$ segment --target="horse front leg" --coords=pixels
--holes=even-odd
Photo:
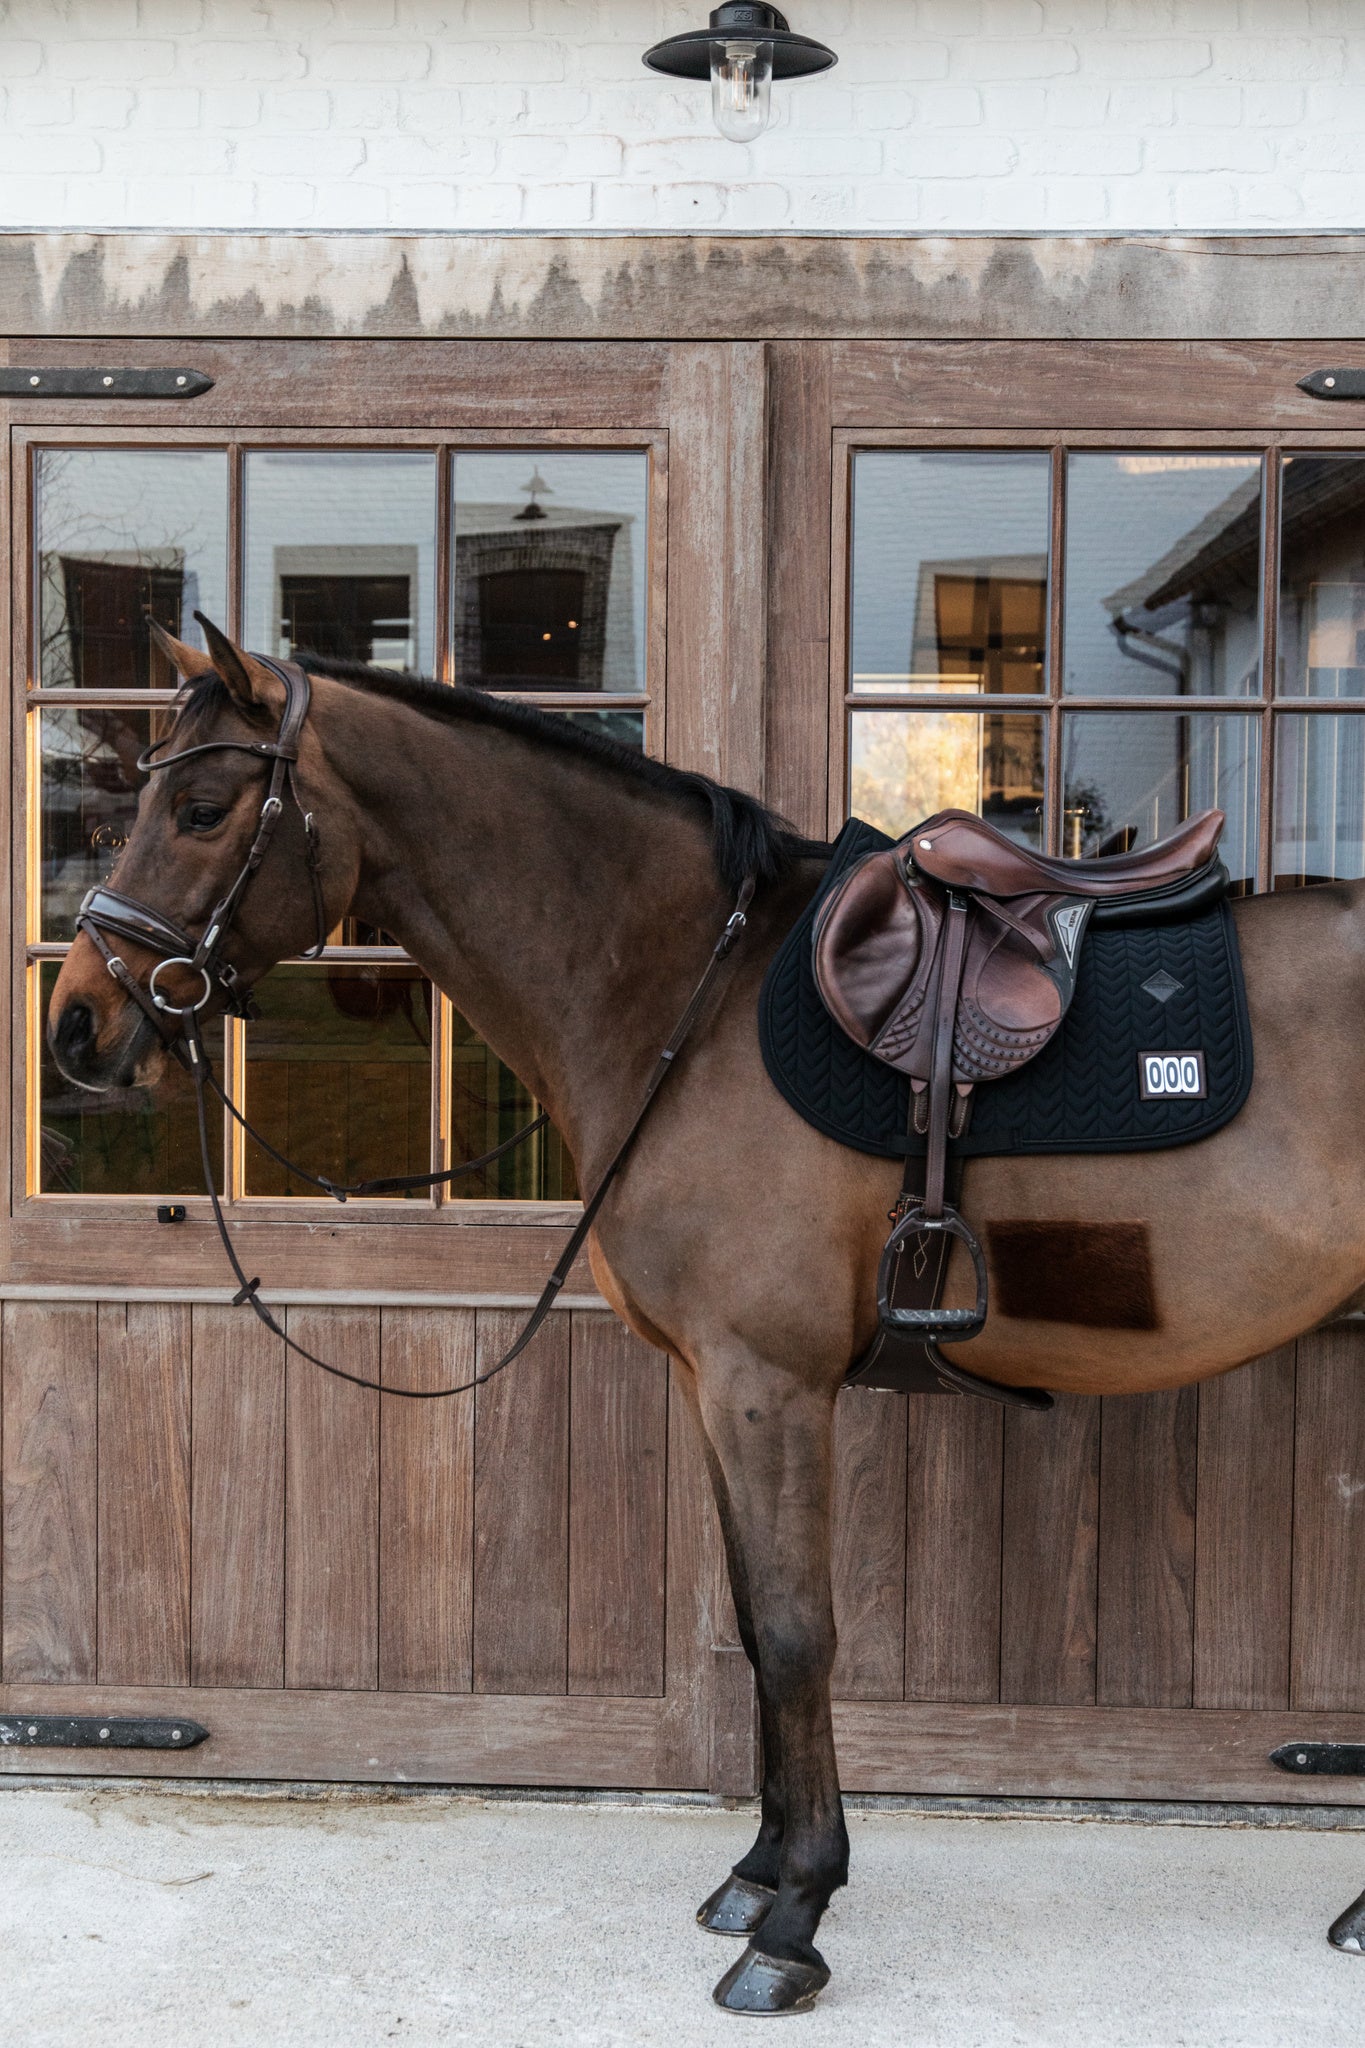
[[[835,1652],[830,1570],[833,1407],[830,1393],[801,1384],[792,1374],[749,1353],[733,1353],[701,1363],[698,1386],[703,1426],[723,1482],[738,1611],[742,1602],[752,1642],[765,1742],[765,1778],[772,1778],[758,1842],[736,1869],[746,1882],[764,1885],[776,1847],[776,1894],[750,1935],[749,1947],[715,1987],[716,2002],[735,2013],[768,2014],[807,2008],[828,1981],[829,1971],[813,1940],[831,1894],[847,1880],[848,1845],[834,1755],[829,1687]]]

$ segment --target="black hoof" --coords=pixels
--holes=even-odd
[[[747,1938],[760,1926],[770,1910],[776,1895],[775,1890],[741,1878],[732,1873],[697,1911],[697,1924],[707,1931],[720,1935]]]
[[[750,1946],[714,1988],[713,1999],[724,2011],[749,2016],[775,2016],[809,2011],[831,1976],[826,1965],[765,1956]]]
[[[1342,1951],[1359,1954],[1365,1953],[1365,1892],[1335,1921],[1329,1930],[1328,1939],[1332,1945]]]

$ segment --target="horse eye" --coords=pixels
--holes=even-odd
[[[226,815],[225,808],[204,802],[188,804],[181,814],[182,828],[190,831],[206,832],[214,828]]]

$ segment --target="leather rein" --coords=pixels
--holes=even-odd
[[[320,876],[320,838],[313,814],[303,803],[296,777],[299,741],[312,698],[309,679],[299,664],[255,657],[283,683],[287,698],[273,741],[212,740],[159,759],[175,728],[140,755],[137,769],[149,775],[186,759],[213,752],[238,751],[270,763],[270,777],[250,848],[241,868],[197,940],[158,911],[115,890],[97,886],[88,892],[77,911],[76,929],[89,937],[116,983],[153,1024],[167,1049],[187,1069],[194,1087],[202,1170],[216,1228],[238,1288],[231,1305],[249,1305],[260,1321],[292,1352],[336,1378],[398,1399],[441,1399],[473,1390],[492,1379],[524,1352],[551,1311],[656,1095],[702,1012],[721,967],[746,924],[756,879],[749,874],[690,999],[654,1064],[635,1115],[516,1340],[493,1365],[467,1382],[434,1390],[392,1386],[359,1376],[317,1356],[291,1338],[259,1295],[260,1278],[247,1278],[227,1226],[211,1160],[207,1098],[212,1093],[244,1132],[290,1172],[343,1203],[352,1196],[391,1194],[447,1184],[496,1162],[550,1122],[546,1112],[482,1156],[436,1174],[379,1178],[344,1186],[298,1167],[252,1127],[214,1073],[200,1030],[200,1014],[217,993],[229,1013],[248,1020],[257,1014],[249,989],[223,954],[241,904],[267,853],[289,796],[302,819],[315,922],[316,940],[303,959],[317,960],[325,948],[327,928]],[[157,989],[158,978],[169,967],[182,967],[201,976],[203,989],[194,1002],[180,1006]],[[145,986],[137,980],[106,935],[161,955]]]

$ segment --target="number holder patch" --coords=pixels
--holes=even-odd
[[[1180,1051],[1143,1051],[1138,1054],[1140,1096],[1143,1101],[1162,1101],[1206,1099],[1208,1092],[1204,1055],[1200,1050]]]

